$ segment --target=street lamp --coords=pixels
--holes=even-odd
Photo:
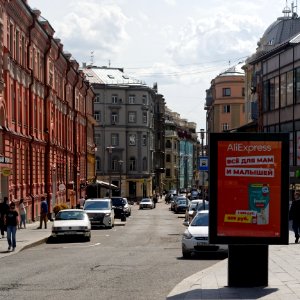
[[[111,146],[107,146],[109,147],[106,147],[107,152],[108,150],[109,158],[108,166],[109,180],[109,197],[110,199],[112,195],[111,191],[112,193],[111,186],[111,166],[112,154],[112,150],[116,147]]]
[[[200,129],[201,146],[201,155],[203,159],[204,156],[204,129]],[[204,190],[204,174],[205,174],[203,170],[202,172],[202,181],[201,194],[203,201],[203,207],[205,208]]]
[[[119,177],[120,175],[119,180],[119,184],[120,196],[122,196],[122,181],[121,183],[122,179],[122,167],[123,161],[121,160],[118,161],[119,165]]]

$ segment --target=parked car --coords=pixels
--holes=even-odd
[[[52,234],[51,236],[56,238],[59,237],[73,236],[82,237],[89,241],[90,241],[91,237],[91,223],[87,214],[84,210],[80,209],[65,209],[60,211],[59,211],[55,217],[52,228]]]
[[[209,244],[208,238],[209,210],[203,210],[199,211],[188,227],[185,231],[182,236],[182,254],[184,258],[189,258],[193,253],[214,252],[220,252],[227,253],[228,249],[228,245],[221,245]]]
[[[185,213],[187,209],[189,204],[189,200],[185,198],[186,199],[180,198],[178,198],[180,199],[176,201],[174,208],[174,212],[177,213]]]
[[[125,203],[124,207],[127,218],[129,216],[131,216],[131,206],[128,202],[127,198],[123,198]]]
[[[175,211],[175,206],[176,206],[178,201],[183,200],[187,200],[187,198],[183,195],[178,195],[174,196],[171,202],[171,206],[170,207],[171,211]]]
[[[114,227],[114,217],[115,215],[111,200],[108,198],[95,198],[91,199],[88,199],[85,201],[84,208],[83,208],[86,212],[87,213],[90,220],[92,226],[102,226],[110,228]]]
[[[139,209],[149,208],[152,209],[154,208],[154,204],[151,198],[142,198],[139,205]]]
[[[190,223],[199,211],[204,210],[209,210],[209,201],[205,200],[199,199],[199,202],[198,200],[195,208],[194,210],[193,208],[189,214],[188,223]]]
[[[117,219],[121,219],[121,221],[126,221],[126,218],[127,212],[125,207],[126,203],[123,197],[119,197],[117,196],[115,197],[111,197],[112,204],[114,211],[116,220]]]

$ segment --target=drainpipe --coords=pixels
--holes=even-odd
[[[50,93],[50,86],[48,85],[47,78],[49,73],[48,66],[48,57],[51,47],[51,38],[52,37],[48,36],[48,43],[47,48],[44,54],[44,85],[45,89],[44,100],[44,131],[46,140],[45,155],[44,163],[45,169],[44,168],[45,188],[45,192],[48,205],[49,208],[50,206],[50,186],[49,184],[51,180],[50,179],[50,166],[49,168],[50,162],[50,129],[52,129],[47,127],[50,126],[50,123],[47,123],[47,116],[49,115],[48,110],[48,106],[47,106]]]
[[[35,219],[35,207],[34,209],[35,202],[35,198],[33,194],[33,144],[34,140],[33,129],[33,119],[30,115],[30,122],[29,127],[30,131],[29,134],[31,138],[30,142],[29,143],[29,164],[30,168],[29,177],[29,182],[30,192],[29,194],[31,198],[31,203],[32,207],[31,208],[32,220],[34,223]],[[31,114],[33,110],[32,103],[32,88],[34,80],[34,76],[33,71],[30,66],[30,50],[32,43],[31,35],[34,28],[35,27],[36,19],[35,15],[32,13],[33,22],[32,23],[28,28],[29,32],[29,42],[27,48],[27,67],[30,72],[30,76],[31,80],[29,86],[29,113]]]

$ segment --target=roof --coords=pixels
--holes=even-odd
[[[82,70],[86,76],[86,78],[91,84],[95,83],[109,85],[116,85],[121,86],[119,85],[130,86],[142,86],[147,87],[146,83],[140,80],[134,78],[127,74],[123,72],[123,69],[119,68],[97,67],[87,67]]]
[[[245,74],[244,69],[243,71],[242,67],[244,64],[244,62],[239,62],[238,64],[229,68],[223,72],[218,75],[221,76],[244,76]]]

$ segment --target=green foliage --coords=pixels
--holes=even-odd
[[[53,207],[53,211],[55,215],[61,210],[66,209],[68,209],[69,208],[67,204],[65,203],[60,203],[58,204]]]

